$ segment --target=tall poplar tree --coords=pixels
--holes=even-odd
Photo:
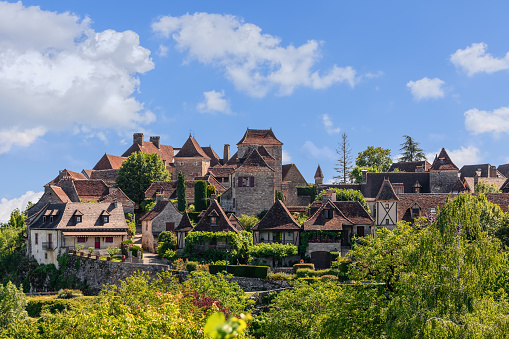
[[[185,177],[181,171],[179,171],[177,178],[177,201],[178,209],[181,213],[185,211],[187,206],[186,195]]]
[[[345,183],[349,180],[352,167],[351,164],[352,161],[350,144],[346,133],[342,133],[341,140],[339,144],[339,148],[336,149],[337,154],[339,155],[338,166],[334,170],[339,174],[333,178],[336,179],[340,182]]]

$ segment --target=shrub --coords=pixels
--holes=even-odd
[[[170,260],[168,261],[173,261],[178,258],[177,252],[175,250],[169,249],[161,256],[165,259]]]
[[[81,251],[84,247],[84,245],[80,244],[79,244],[75,246],[76,251]]]
[[[240,265],[227,265],[229,266],[221,265],[209,265],[209,273],[214,274],[227,270],[227,272],[239,277],[245,277],[260,278],[265,279],[267,276],[269,268],[268,266],[262,266]]]
[[[295,274],[297,278],[314,277],[318,275],[313,269],[307,268],[300,268],[296,270]]]
[[[335,281],[333,280],[338,280],[338,277],[335,275],[324,275],[319,279],[324,280],[330,280]]]
[[[92,254],[94,250],[94,247],[88,247],[88,250],[90,254]]]
[[[332,262],[336,261],[340,255],[339,251],[332,251],[330,252],[330,256],[331,262]]]
[[[198,264],[199,263],[192,261],[188,261],[186,265],[186,269],[188,272],[192,272],[197,270]]]
[[[37,318],[41,316],[41,312],[44,310],[54,314],[54,313],[73,309],[80,307],[85,303],[89,303],[93,301],[93,298],[89,297],[79,297],[72,299],[68,299],[46,298],[37,297],[35,298],[28,298],[28,302],[26,308],[29,317]]]
[[[108,247],[107,249],[108,253],[112,258],[120,252],[120,249],[117,247]]]
[[[186,265],[188,261],[180,258],[181,259],[176,259],[173,264],[174,269],[177,270],[184,270],[186,269]]]
[[[165,256],[168,254],[169,255],[173,253],[167,251],[172,251],[174,252],[177,248],[177,239],[173,232],[168,231],[164,231],[159,234],[158,239],[158,245],[156,251],[159,256],[166,259],[171,260],[173,260]]]
[[[11,324],[14,324],[18,322],[22,322],[26,318],[27,314],[25,307],[27,303],[26,298],[24,294],[21,286],[18,288],[13,284],[9,281],[5,286],[0,283],[0,333],[2,328],[5,328]]]
[[[254,257],[273,257],[276,259],[280,259],[285,257],[294,255],[298,254],[298,247],[292,244],[267,243],[261,243],[249,247],[248,254]]]
[[[57,297],[59,299],[70,299],[83,296],[83,295],[82,291],[78,290],[66,289],[62,289],[64,290],[60,290]]]
[[[306,268],[314,270],[314,264],[310,263],[303,263],[299,264],[295,264],[293,267],[293,273],[295,274],[298,269]]]
[[[132,245],[130,249],[134,257],[138,257],[138,253],[139,251],[141,255],[140,256],[141,260],[143,257],[143,249],[140,247],[136,245]]]
[[[275,273],[268,273],[267,275],[267,279],[271,280],[286,281],[292,280],[294,279],[294,275],[293,274],[289,274],[282,272],[279,272]]]

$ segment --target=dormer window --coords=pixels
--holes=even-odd
[[[323,212],[324,218],[327,219],[332,219],[333,217],[333,210],[331,209],[324,209]]]
[[[45,223],[47,221],[47,217],[45,216],[43,216],[42,222]]]
[[[102,220],[104,224],[107,223],[109,223],[109,216],[105,215],[103,215],[103,220]]]
[[[411,210],[411,215],[412,219],[414,219],[419,218],[420,214],[420,209],[417,207],[413,207]]]
[[[53,216],[50,216],[50,222],[53,222]]]
[[[217,226],[217,217],[215,216],[211,216],[210,219],[210,225],[213,226]]]
[[[82,221],[82,216],[80,215],[75,215],[75,222],[77,223],[81,223]]]

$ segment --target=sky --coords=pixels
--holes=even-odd
[[[221,157],[225,143],[232,145],[232,153],[247,128],[272,129],[283,145],[285,163],[295,163],[308,182],[312,182],[317,165],[321,166],[327,183],[336,175],[337,149],[342,133],[347,133],[353,159],[369,145],[391,149],[393,158],[397,158],[405,134],[420,143],[430,162],[443,146],[457,165],[487,163],[498,166],[509,162],[509,95],[509,26],[506,19],[509,5],[506,1],[285,1],[80,1],[46,1],[0,2],[0,222],[7,220],[12,209],[21,208],[40,197],[44,186],[64,168],[79,172],[93,167],[104,153],[120,155],[132,144],[132,133],[143,132],[147,141],[150,136],[161,136],[161,143],[180,148],[191,133],[202,146],[212,146]]]

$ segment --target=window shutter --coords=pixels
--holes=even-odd
[[[254,178],[252,175],[250,178],[250,187],[254,187]]]
[[[242,182],[243,178],[242,177],[238,177],[238,187],[242,187]]]

